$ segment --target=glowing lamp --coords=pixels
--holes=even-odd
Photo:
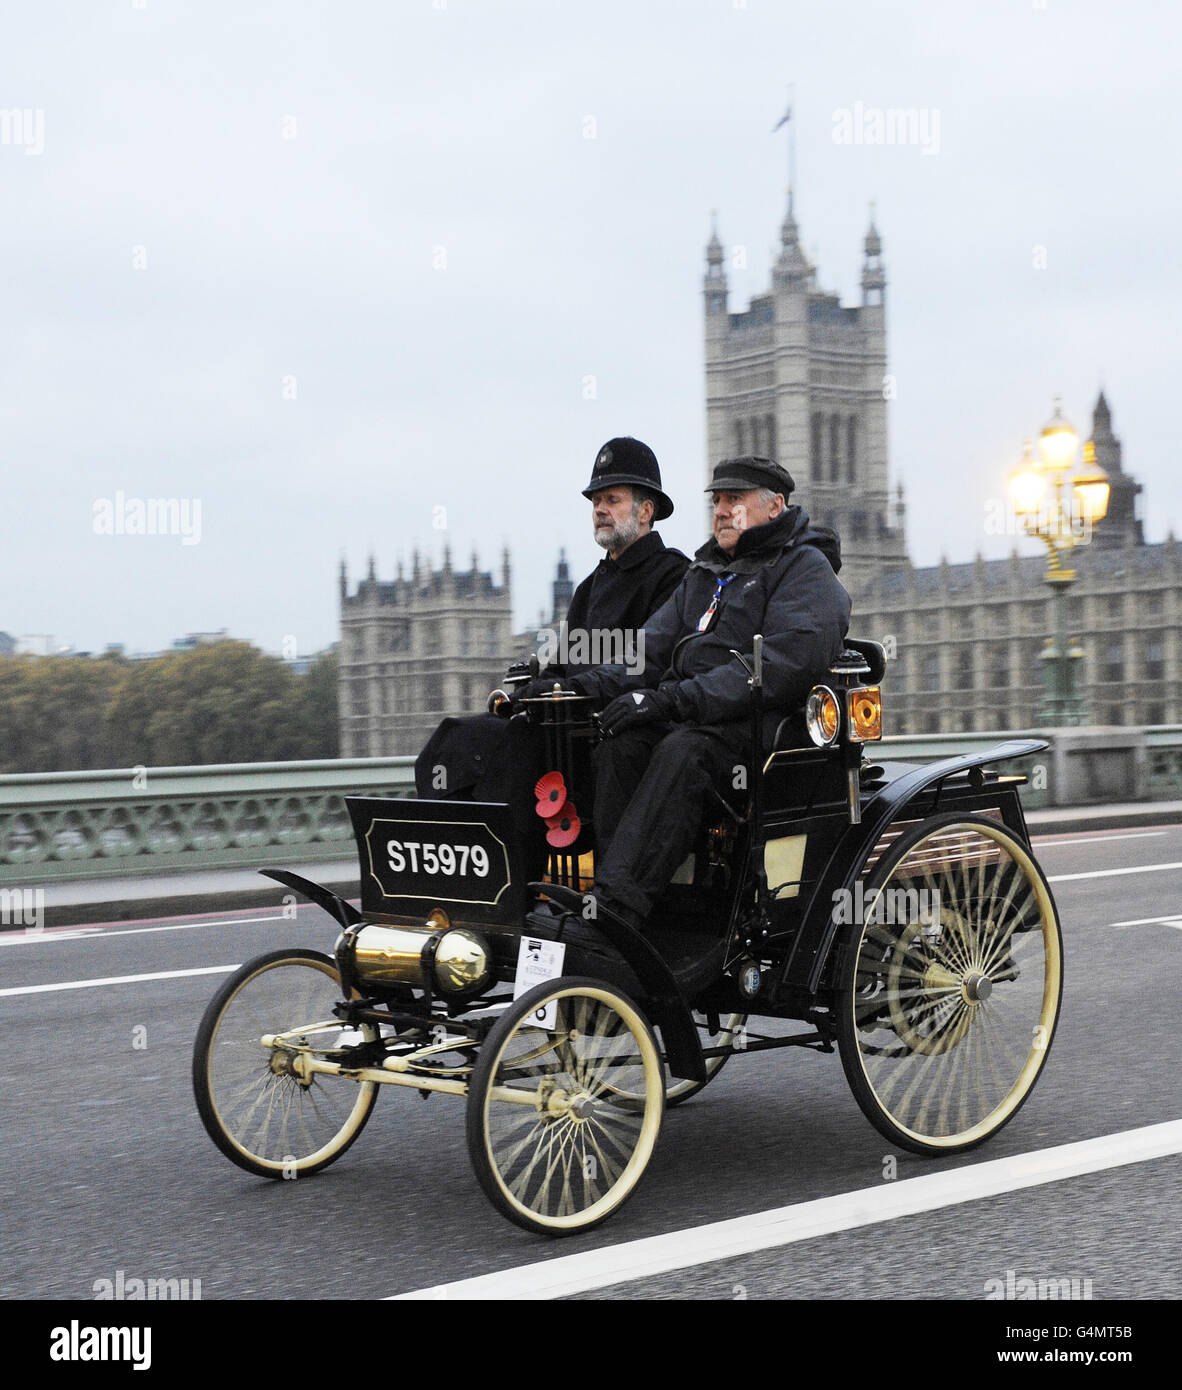
[[[1064,470],[1070,467],[1074,461],[1078,443],[1078,434],[1062,414],[1059,397],[1055,397],[1053,416],[1041,432],[1040,447],[1046,467],[1057,470]]]

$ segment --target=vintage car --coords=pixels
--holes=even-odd
[[[1054,900],[1031,849],[1017,788],[1026,779],[994,768],[1047,747],[1031,738],[923,765],[870,761],[866,751],[881,738],[884,654],[878,643],[850,640],[829,675],[765,742],[759,637],[743,661],[753,690],[752,750],[750,786],[711,807],[697,842],[641,934],[597,904],[592,891],[595,843],[589,762],[600,731],[587,698],[561,691],[512,703],[498,700],[520,749],[517,788],[505,803],[347,797],[359,857],[360,908],[287,870],[262,871],[317,903],[342,927],[333,956],[293,946],[262,954],[225,981],[207,1008],[196,1039],[192,1073],[199,1113],[214,1143],[238,1166],[268,1178],[314,1173],[339,1158],[361,1133],[382,1086],[464,1097],[470,1158],[483,1191],[511,1222],[552,1236],[584,1231],[611,1216],[634,1191],[654,1151],[664,1109],[700,1091],[732,1057],[791,1046],[837,1053],[861,1110],[892,1145],[939,1156],[978,1146],[1013,1118],[1039,1077],[1054,1035],[1061,999],[1061,937]]]

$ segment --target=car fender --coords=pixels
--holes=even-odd
[[[840,925],[834,907],[839,892],[852,890],[877,844],[892,823],[906,818],[906,812],[917,798],[945,780],[983,767],[1045,750],[1050,744],[1042,739],[1011,739],[980,752],[949,757],[930,764],[915,767],[885,785],[864,805],[860,822],[847,827],[830,854],[806,912],[787,971],[787,979],[806,986],[811,995],[817,993]]]
[[[347,901],[324,887],[288,870],[268,868],[258,870],[261,874],[297,891],[310,901],[319,906],[344,929],[363,921],[363,915]]]

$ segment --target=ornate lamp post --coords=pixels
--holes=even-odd
[[[1077,725],[1085,722],[1086,708],[1077,688],[1076,674],[1083,651],[1076,639],[1068,640],[1066,617],[1066,591],[1077,575],[1069,564],[1073,547],[1089,543],[1092,529],[1106,514],[1109,492],[1107,474],[1095,463],[1093,447],[1088,443],[1081,468],[1068,480],[1078,450],[1078,435],[1061,413],[1060,398],[1055,396],[1053,416],[1041,433],[1038,453],[1028,440],[1021,460],[1011,476],[1010,488],[1014,509],[1026,533],[1043,541],[1049,551],[1044,581],[1050,586],[1055,606],[1055,636],[1049,638],[1042,653],[1047,689],[1038,709],[1037,722],[1041,725]]]

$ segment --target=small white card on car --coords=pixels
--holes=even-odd
[[[550,941],[524,934],[520,940],[513,998],[518,998],[539,984],[555,979],[562,974],[565,952],[565,943]],[[553,1001],[536,1012],[535,1020],[538,1027],[553,1029],[556,1017],[557,1001]]]

